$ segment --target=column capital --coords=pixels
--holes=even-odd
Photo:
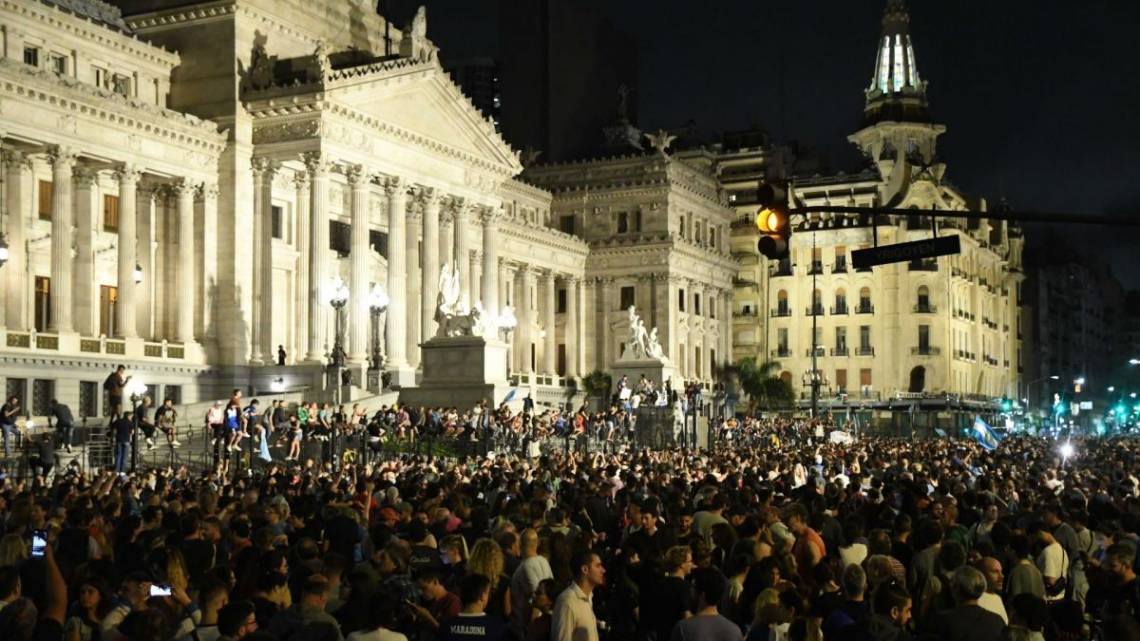
[[[216,182],[202,182],[195,185],[195,196],[196,200],[206,201],[208,199],[216,199],[219,194],[219,188]]]
[[[179,198],[188,195],[192,195],[199,187],[200,183],[195,182],[188,178],[179,178],[168,184],[167,188],[174,197]]]
[[[478,215],[481,223],[485,226],[497,225],[498,222],[503,214],[502,209],[488,206],[484,206],[479,209]]]
[[[328,175],[332,164],[327,154],[320,152],[307,152],[302,155],[302,160],[306,166],[310,174],[315,175]]]
[[[564,282],[569,285],[577,285],[582,282],[583,278],[578,276],[574,274],[563,274],[561,277]]]
[[[61,167],[68,168],[73,166],[76,162],[78,158],[78,154],[68,147],[59,145],[49,145],[46,150],[47,155],[54,167]]]
[[[542,279],[545,284],[554,285],[557,277],[557,273],[553,270],[542,270],[541,275]]]
[[[131,163],[123,163],[116,168],[114,172],[115,177],[119,181],[121,185],[126,184],[133,184],[137,185],[142,176],[143,172],[139,167]]]
[[[281,162],[271,158],[260,156],[251,159],[251,168],[255,177],[262,176],[266,176],[271,177],[281,166]]]
[[[384,188],[387,194],[391,196],[400,193],[406,193],[409,183],[405,178],[398,176],[390,176],[384,182]]]
[[[343,167],[343,174],[346,178],[349,185],[355,188],[366,187],[373,178],[374,173],[362,164],[348,164]]]
[[[305,171],[294,171],[292,174],[292,182],[295,187],[301,189],[307,187],[310,182],[309,174]]]
[[[448,209],[456,219],[461,218],[466,218],[474,208],[474,204],[468,202],[466,198],[458,196],[453,196],[448,199],[447,206]]]
[[[87,165],[77,164],[72,171],[73,181],[77,187],[88,188],[94,185],[98,179],[98,171],[94,168]]]
[[[439,207],[444,197],[443,192],[436,188],[426,186],[416,185],[413,188],[413,194],[417,201],[421,203],[424,207],[435,206]]]
[[[0,157],[7,168],[14,169],[18,168],[25,169],[30,169],[32,165],[31,160],[24,152],[13,149],[3,149],[0,153]]]

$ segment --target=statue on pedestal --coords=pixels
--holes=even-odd
[[[658,339],[658,331],[656,327],[648,332],[644,323],[637,313],[634,306],[630,306],[628,310],[629,337],[625,345],[621,356],[622,360],[656,360],[667,364],[669,361]]]
[[[470,311],[459,302],[460,292],[460,280],[458,266],[449,262],[442,267],[438,283],[437,309],[434,318],[438,324],[437,337],[480,336],[484,334],[483,312],[481,304],[477,302]]]

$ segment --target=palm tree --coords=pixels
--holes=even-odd
[[[782,366],[778,361],[766,361],[761,363],[754,357],[746,357],[734,365],[730,365],[725,368],[725,374],[738,380],[741,390],[749,396],[749,413],[753,415],[758,408],[772,409],[789,407],[794,400],[794,391],[789,383],[777,375]]]
[[[608,398],[612,385],[612,378],[609,374],[599,370],[595,370],[583,378],[583,384],[588,395],[601,399],[603,407]]]

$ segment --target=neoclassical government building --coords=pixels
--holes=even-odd
[[[710,167],[673,158],[665,146],[625,157],[528,168],[442,69],[422,11],[409,25],[390,25],[361,0],[118,0],[0,0],[0,147],[3,153],[3,233],[9,256],[0,269],[0,378],[34,415],[44,415],[51,397],[70,403],[78,416],[101,417],[100,383],[115,364],[124,364],[156,394],[180,404],[227,396],[231,387],[322,395],[337,324],[330,301],[335,288],[348,294],[343,317],[346,358],[355,382],[353,397],[364,396],[368,367],[379,361],[394,387],[416,386],[421,343],[433,336],[439,272],[448,263],[459,267],[462,302],[480,305],[495,318],[509,306],[519,323],[507,333],[511,380],[541,400],[563,399],[575,380],[620,358],[630,304],[659,332],[666,351],[684,377],[706,379],[732,354],[731,309],[736,266],[728,243],[734,212]],[[372,308],[381,287],[391,302],[382,314]]]

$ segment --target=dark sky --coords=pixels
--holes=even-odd
[[[985,196],[992,202],[1006,196],[1015,209],[1055,211],[1140,213],[1140,3],[1133,0],[910,0],[911,30],[920,75],[929,82],[931,113],[948,128],[939,145],[949,180],[970,193]],[[640,52],[639,123],[643,129],[679,125],[692,118],[705,134],[760,125],[782,140],[798,140],[823,152],[837,168],[855,168],[859,158],[845,138],[858,127],[865,87],[870,83],[884,0],[722,0],[706,3],[676,0],[610,0],[602,5],[615,23],[637,38]],[[444,59],[500,53],[496,0],[427,0],[429,36],[442,48]],[[1140,243],[1130,240],[1139,228],[1111,229],[1087,227],[1074,234],[1092,247],[1107,248],[1118,276],[1130,287],[1140,287]],[[403,21],[413,2],[396,0],[395,19]]]

